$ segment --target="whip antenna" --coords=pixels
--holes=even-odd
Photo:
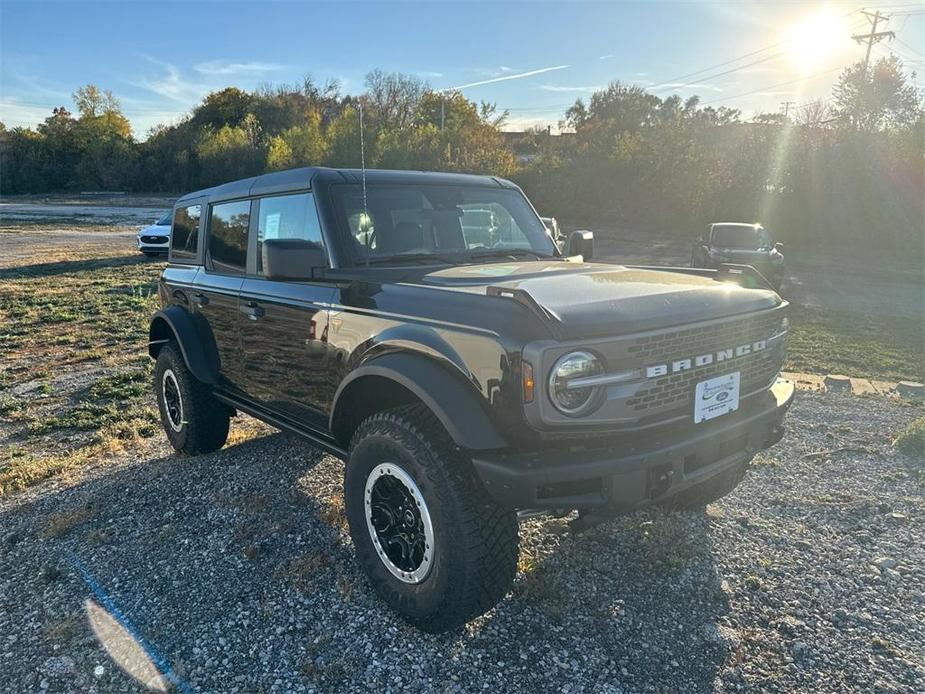
[[[365,157],[365,148],[362,100],[358,101],[361,159],[361,173],[363,204],[363,217],[365,238],[366,254],[366,265],[369,266],[370,242],[370,219],[368,213],[366,176]]]

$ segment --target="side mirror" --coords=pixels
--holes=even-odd
[[[783,243],[778,242],[774,244],[774,249],[780,253],[783,249],[784,246]]]
[[[262,258],[264,275],[267,279],[280,281],[285,280],[291,280],[295,281],[312,279],[314,269],[328,266],[322,244],[301,239],[270,239],[264,241],[262,245]]]
[[[593,232],[586,230],[575,230],[569,235],[567,255],[572,256],[581,255],[586,262],[593,257]]]

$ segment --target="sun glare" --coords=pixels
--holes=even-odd
[[[848,38],[849,33],[842,19],[830,10],[824,9],[802,19],[788,31],[789,52],[800,71],[812,70],[822,65],[835,54]]]

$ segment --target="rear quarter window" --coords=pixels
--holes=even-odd
[[[198,204],[177,208],[173,220],[170,252],[171,260],[188,261],[196,260],[198,254],[199,236],[199,226],[202,213],[202,206]]]

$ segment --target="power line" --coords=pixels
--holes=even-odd
[[[765,86],[757,89],[704,102],[700,106],[704,106],[719,102],[751,95],[768,90],[791,85],[799,82],[810,81],[831,73],[842,69],[842,66],[835,67],[809,76],[783,82],[777,84]]]
[[[924,58],[925,58],[925,53],[923,53],[901,39],[895,37],[895,41],[914,53]]]
[[[764,58],[718,73],[702,77],[700,81],[708,81],[720,77],[775,59],[784,55],[787,51],[780,51]],[[660,86],[648,87],[647,90],[650,91],[670,86],[675,88],[689,85],[677,85],[672,82],[668,82]]]
[[[785,43],[782,41],[771,45],[729,60],[710,66],[706,68],[682,75],[648,87],[649,90],[657,89],[702,73],[737,62],[746,58],[759,54],[777,47]]]

